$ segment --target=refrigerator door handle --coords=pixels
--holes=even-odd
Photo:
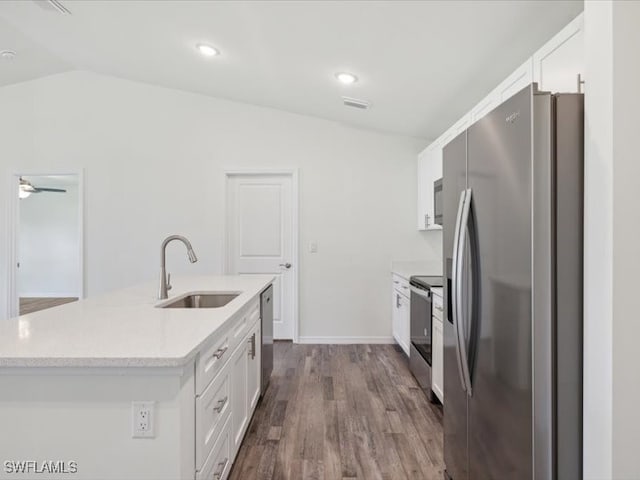
[[[452,267],[452,289],[451,293],[452,297],[452,314],[455,338],[456,350],[456,356],[460,381],[463,391],[467,391],[462,362],[460,339],[460,329],[459,324],[460,318],[459,305],[460,287],[458,268],[458,264],[460,260],[460,237],[464,238],[461,234],[463,212],[467,190],[463,190],[460,195],[459,205],[456,220],[454,236]]]
[[[462,296],[464,282],[463,273],[463,268],[466,251],[466,238],[469,233],[469,228],[470,212],[472,200],[472,190],[467,188],[464,197],[459,228],[458,249],[458,257],[455,266],[455,279],[454,284],[457,291],[454,297],[456,304],[454,311],[460,321],[467,316],[463,313],[467,311],[467,299]],[[467,340],[465,337],[465,330],[461,324],[457,328],[462,374],[468,395],[472,396],[472,388],[471,384],[467,345]],[[471,320],[468,318],[465,325]]]

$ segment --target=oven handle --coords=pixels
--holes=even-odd
[[[431,298],[431,292],[429,291],[423,290],[413,286],[410,286],[410,290],[412,294],[415,294],[423,298],[430,300]]]

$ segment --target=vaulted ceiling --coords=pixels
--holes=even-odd
[[[60,0],[72,14],[61,14],[44,1],[0,1],[0,50],[16,51],[14,60],[0,60],[0,86],[67,70],[82,69],[143,82],[330,119],[365,128],[433,139],[582,10],[583,1],[303,1],[78,1]],[[342,95],[371,102],[370,110],[359,110],[343,106]],[[201,41],[220,49],[221,55],[211,58],[202,57],[194,46]],[[340,71],[354,72],[360,79],[355,85],[343,86],[333,76]]]

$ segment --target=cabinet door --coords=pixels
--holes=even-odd
[[[504,102],[512,96],[530,84],[534,80],[533,71],[532,59],[530,58],[504,80],[496,89],[496,93],[499,104]]]
[[[425,225],[424,216],[427,210],[427,196],[424,188],[423,187],[426,179],[427,157],[429,153],[428,148],[418,155],[417,164],[417,222],[418,230],[425,230]]]
[[[442,177],[442,148],[439,142],[435,142],[419,157],[418,180],[418,196],[419,200],[418,213],[418,230],[439,230],[443,227],[434,223],[435,212],[434,211],[434,182]]]
[[[580,15],[555,36],[533,55],[534,78],[541,90],[560,93],[577,93],[583,91],[579,82],[584,78],[584,32],[583,15]]]
[[[399,345],[403,344],[402,343],[401,327],[400,314],[400,299],[401,295],[392,287],[392,333],[394,338]]]
[[[230,361],[231,373],[230,377],[231,381],[232,434],[231,438],[235,453],[239,447],[248,421],[248,407],[249,403],[247,383],[249,362],[249,345],[247,341],[243,341],[235,351]]]
[[[499,91],[496,89],[489,94],[472,109],[470,113],[471,118],[469,122],[473,123],[480,119],[500,104],[500,98]]]
[[[418,156],[418,168],[417,175],[418,183],[417,187],[418,195],[418,230],[428,230],[433,228],[434,205],[433,192],[433,183],[437,172],[434,172],[434,166],[438,164],[435,160],[435,155],[437,155],[437,146],[435,142]]]
[[[444,388],[443,381],[444,383],[443,366],[443,325],[441,321],[434,317],[432,320],[433,322],[433,344],[432,365],[433,369],[432,376],[432,389],[442,403],[444,400]]]
[[[461,118],[447,131],[446,136],[446,140],[440,142],[441,151],[445,146],[446,144],[458,135],[469,127],[471,123],[471,117],[469,112]]]
[[[410,302],[408,298],[400,294],[399,299],[400,306],[399,311],[400,335],[400,344],[408,357],[410,354],[409,348],[410,342]]]
[[[261,391],[261,327],[260,322],[257,322],[250,332],[247,341],[249,349],[248,352],[248,375],[247,379],[248,389],[247,403],[248,417],[250,418],[258,402]]]

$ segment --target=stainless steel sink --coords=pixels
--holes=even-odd
[[[226,305],[239,295],[239,293],[222,293],[216,294],[192,294],[178,299],[174,301],[160,306],[160,308],[218,308]]]

